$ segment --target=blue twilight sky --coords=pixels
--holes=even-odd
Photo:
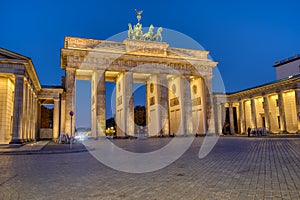
[[[40,81],[44,85],[60,85],[61,76],[65,74],[60,68],[60,50],[63,46],[64,36],[72,36],[97,39],[105,39],[113,35],[126,30],[128,22],[136,23],[135,8],[143,10],[142,22],[145,27],[152,24],[184,33],[194,39],[210,52],[211,57],[219,63],[218,67],[224,82],[227,92],[232,92],[255,86],[275,80],[275,71],[272,65],[277,61],[300,53],[300,14],[299,10],[300,1],[296,0],[277,1],[261,0],[244,1],[240,0],[196,0],[190,1],[174,0],[170,1],[158,0],[112,0],[108,1],[92,0],[31,0],[26,1],[0,0],[0,46],[7,49],[32,58]],[[86,85],[83,81],[80,85]],[[144,89],[140,89],[142,94]],[[80,94],[84,97],[88,95]]]

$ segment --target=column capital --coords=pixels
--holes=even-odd
[[[76,71],[76,68],[66,68],[65,71]]]
[[[25,74],[14,74],[15,78],[24,78],[25,76]]]
[[[213,75],[205,75],[201,77],[203,77],[203,79],[212,79],[213,77]]]
[[[279,93],[281,96],[284,92],[285,91],[278,89],[277,89],[276,92],[279,96]]]

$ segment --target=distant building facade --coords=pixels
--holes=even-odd
[[[299,69],[300,63],[300,56],[296,56],[285,60],[284,61],[276,62],[274,66],[275,67],[277,80],[273,82],[269,83],[230,94],[215,94],[214,97],[215,109],[217,124],[217,129],[219,133],[236,133],[245,134],[248,128],[264,128],[273,133],[300,133],[300,73]]]
[[[275,68],[276,72],[276,79],[278,80],[291,77],[299,74],[300,72],[300,55],[296,55],[293,57],[291,57],[281,61],[276,62],[274,66],[273,67]]]

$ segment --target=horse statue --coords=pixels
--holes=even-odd
[[[143,35],[144,40],[151,40],[151,39],[153,36],[153,32],[154,26],[151,24],[149,28],[148,32]]]
[[[134,32],[131,24],[129,22],[128,25],[128,29],[129,27],[128,32],[128,37],[129,39],[133,39],[134,35]]]
[[[139,40],[143,39],[142,26],[140,23],[137,23],[134,27],[134,35],[133,39]]]
[[[153,41],[157,41],[159,38],[161,42],[162,40],[162,34],[161,33],[163,29],[161,28],[163,27],[159,27],[156,34],[150,39]]]

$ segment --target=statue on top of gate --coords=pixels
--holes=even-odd
[[[137,16],[138,23],[132,27],[132,26],[129,22],[128,25],[128,38],[131,39],[136,40],[153,41],[158,41],[160,38],[160,41],[162,41],[162,37],[161,33],[162,31],[162,27],[159,27],[156,34],[154,34],[153,29],[154,31],[154,26],[151,24],[147,33],[143,34],[142,29],[142,24],[140,23],[141,17],[141,15],[143,11],[139,11],[135,9]]]

